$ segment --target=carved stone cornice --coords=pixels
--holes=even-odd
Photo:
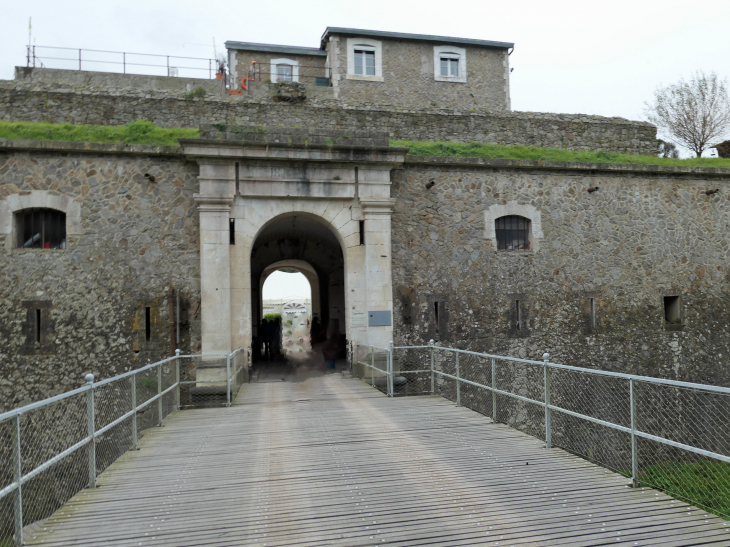
[[[207,212],[212,213],[216,212],[225,213],[229,213],[233,202],[233,197],[210,196],[198,194],[194,194],[194,199],[198,205],[198,210],[201,212]]]
[[[396,202],[396,198],[366,199],[360,198],[360,202],[364,215],[392,215],[393,210]]]

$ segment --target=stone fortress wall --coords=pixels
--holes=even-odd
[[[538,360],[548,351],[553,362],[720,385],[730,385],[730,369],[720,365],[730,354],[730,329],[726,318],[730,304],[730,269],[727,259],[730,248],[730,170],[448,158],[407,158],[404,169],[397,171],[392,188],[395,203],[392,246],[396,344],[426,344],[430,338],[449,346]],[[497,251],[493,233],[494,217],[512,213],[531,218],[533,242],[530,251]],[[675,326],[664,321],[664,296],[680,296],[682,322]],[[515,301],[520,300],[523,326],[516,328]],[[595,329],[590,324],[590,297],[595,300]],[[434,302],[439,302],[439,329],[435,323]]]
[[[367,130],[385,132],[397,140],[475,142],[552,147],[581,151],[601,150],[610,152],[654,154],[656,146],[656,128],[648,123],[586,115],[470,110],[447,108],[403,108],[397,100],[377,106],[331,98],[330,88],[309,87],[307,99],[297,104],[277,102],[267,85],[258,81],[250,96],[230,96],[211,93],[202,99],[188,99],[184,88],[174,91],[136,90],[116,88],[88,88],[69,81],[49,83],[51,75],[0,82],[0,121],[35,121],[82,124],[120,125],[139,119],[150,120],[164,127],[198,127],[203,124],[219,123],[248,127],[262,132],[294,127],[322,130]],[[33,69],[35,74],[47,69]]]
[[[81,386],[85,374],[92,372],[98,379],[110,377],[171,355],[168,300],[171,287],[179,292],[181,304],[181,348],[184,353],[200,351],[200,331],[198,313],[200,273],[198,211],[192,195],[197,191],[197,165],[184,162],[177,147],[70,144],[53,143],[45,150],[38,141],[0,141],[0,328],[0,412]],[[67,213],[67,243],[65,249],[18,249],[12,239],[12,216],[17,209],[51,206]],[[40,342],[35,341],[35,309],[42,309]],[[150,338],[146,339],[145,308],[150,307]],[[154,183],[145,174],[154,176]]]
[[[464,348],[539,359],[546,350],[556,362],[726,385],[730,383],[727,369],[717,366],[730,351],[726,314],[730,304],[729,271],[730,219],[726,189],[730,172],[722,169],[411,157],[393,176],[392,257],[395,343],[424,343],[430,339]],[[180,147],[0,141],[0,215],[5,221],[0,239],[0,328],[1,394],[5,409],[79,386],[89,370],[102,379],[170,354],[167,296],[173,286],[182,296],[182,350],[199,351],[200,260],[198,214],[193,194],[197,192],[197,166],[184,160]],[[66,250],[13,249],[9,219],[17,208],[45,206],[67,210],[69,231]],[[493,218],[507,212],[532,219],[533,243],[530,251],[508,252],[494,250]],[[663,296],[681,297],[681,324],[668,326],[664,319]],[[45,328],[40,344],[34,341],[31,310],[42,308]],[[144,340],[144,307],[152,308],[151,340]],[[586,308],[589,297],[596,301],[596,328],[591,329]],[[514,301],[521,300],[524,328],[515,327]],[[440,302],[439,330],[435,330],[434,302]]]

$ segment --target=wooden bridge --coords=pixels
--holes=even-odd
[[[331,375],[299,382],[258,383],[245,386],[233,407],[176,412],[143,438],[139,451],[127,453],[99,476],[97,489],[82,491],[26,538],[27,544],[51,546],[192,546],[449,545],[560,545],[730,545],[730,527],[727,522],[653,490],[629,488],[627,479],[558,449],[546,449],[540,441],[436,396],[388,398],[360,381]]]

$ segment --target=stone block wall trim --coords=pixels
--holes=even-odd
[[[730,168],[721,168],[694,166],[651,165],[639,164],[622,164],[579,162],[568,162],[533,160],[497,159],[454,157],[416,156],[406,156],[405,164],[415,166],[430,166],[464,168],[511,169],[526,169],[548,171],[587,171],[592,174],[599,173],[633,173],[659,175],[664,174],[672,176],[689,175],[695,177],[730,178]]]
[[[496,204],[492,205],[484,211],[485,223],[485,231],[484,235],[485,239],[493,245],[495,250],[497,250],[495,220],[503,216],[514,215],[530,219],[531,235],[530,243],[532,252],[537,252],[539,249],[540,242],[544,237],[540,210],[533,206],[528,204],[522,204],[512,201],[505,204]]]
[[[0,152],[7,151],[37,151],[87,153],[96,154],[113,154],[159,156],[181,156],[182,148],[178,146],[144,145],[140,144],[98,143],[63,141],[51,141],[16,139],[0,139]]]

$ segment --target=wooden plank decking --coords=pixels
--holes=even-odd
[[[267,383],[247,385],[232,408],[175,412],[164,426],[145,435],[138,452],[129,452],[100,476],[98,489],[82,491],[26,540],[28,544],[51,546],[188,546],[449,545],[562,545],[730,545],[729,523],[652,490],[628,488],[626,479],[560,450],[543,448],[543,443],[438,397],[388,398],[360,381],[332,375],[299,383]]]

